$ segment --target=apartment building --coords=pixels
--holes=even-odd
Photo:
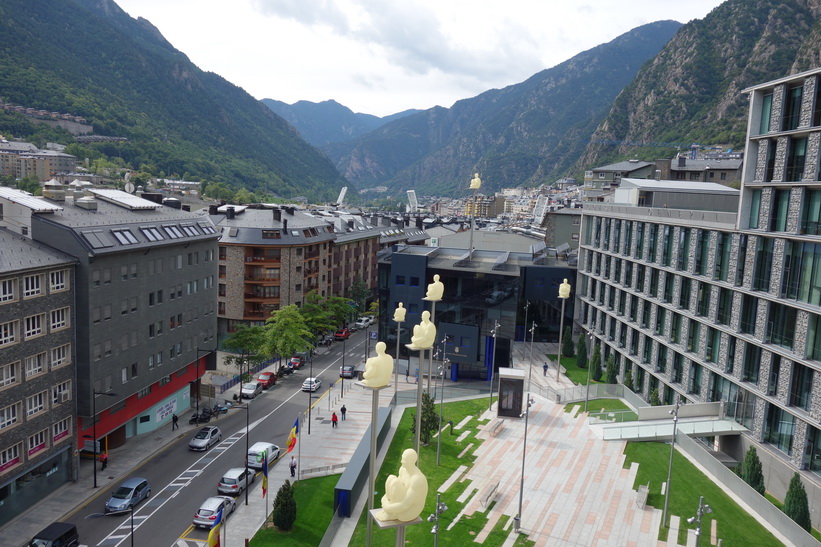
[[[818,498],[821,470],[821,237],[821,83],[818,69],[748,88],[750,104],[741,191],[734,197],[730,188],[701,182],[657,181],[623,179],[612,204],[585,204],[578,281],[578,320],[617,361],[622,379],[628,366],[633,373],[635,391],[647,399],[655,388],[663,401],[724,401],[726,415],[750,430],[743,436],[704,440],[739,461],[749,445],[756,445],[763,464],[768,490],[783,498],[791,475],[799,469],[810,494],[813,524],[821,522]]]
[[[32,506],[61,485],[77,476],[77,458],[75,454],[75,403],[76,393],[74,360],[74,318],[73,293],[75,259],[0,227],[0,248],[2,252],[0,263],[0,506],[0,525],[5,524]]]

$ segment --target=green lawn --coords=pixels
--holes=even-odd
[[[586,385],[588,380],[588,372],[587,368],[579,368],[577,365],[577,361],[576,357],[562,357],[561,362],[562,366],[565,370],[565,375],[575,384],[582,385]],[[550,354],[546,356],[555,363],[558,355]],[[591,379],[589,383],[593,384],[602,383],[604,382],[597,382]]]
[[[724,545],[735,545],[778,546],[783,545],[766,528],[734,502],[718,485],[713,482],[680,453],[675,452],[673,459],[673,473],[667,522],[672,514],[681,517],[677,544],[685,545],[689,525],[685,520],[696,515],[701,495],[714,512],[702,517],[702,535],[705,539],[709,536],[712,519],[717,520],[718,538],[722,539]],[[635,461],[639,466],[634,489],[643,484],[650,484],[647,503],[663,511],[665,498],[661,493],[661,485],[667,478],[670,449],[670,444],[651,442],[629,442],[626,447],[625,468]],[[666,541],[669,528],[661,527],[659,535],[660,541]]]
[[[619,399],[596,399],[588,401],[588,408],[590,417],[597,416],[603,420],[619,422],[637,421],[637,414],[625,403]],[[583,411],[584,405],[582,401],[565,405],[565,412],[572,412],[575,407],[580,407]],[[610,416],[611,412],[614,416]]]

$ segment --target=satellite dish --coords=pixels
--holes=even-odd
[[[124,190],[128,193],[134,193],[135,189],[134,183],[128,182],[124,185]]]

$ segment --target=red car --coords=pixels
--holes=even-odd
[[[351,333],[349,329],[347,328],[341,328],[334,333],[334,339],[337,340],[344,340],[348,339]]]
[[[264,389],[268,389],[276,384],[276,375],[271,372],[264,372],[259,374],[257,378],[257,382],[261,383]]]

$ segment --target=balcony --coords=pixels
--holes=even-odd
[[[274,264],[278,265],[281,263],[281,259],[279,256],[275,257],[271,257],[255,255],[253,256],[246,256],[244,260],[246,264]]]

